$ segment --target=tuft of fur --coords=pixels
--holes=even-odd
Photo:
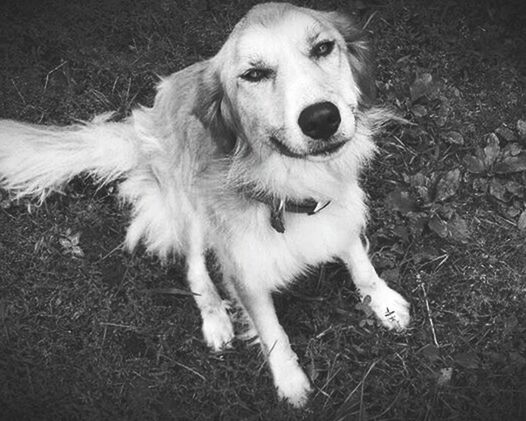
[[[33,196],[41,201],[53,190],[59,188],[78,174],[87,173],[103,184],[119,178],[136,166],[138,161],[138,141],[133,128],[129,123],[115,123],[106,121],[106,115],[87,123],[64,127],[52,126],[40,126],[8,120],[0,120],[0,186],[18,196]]]

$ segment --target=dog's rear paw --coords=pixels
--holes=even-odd
[[[203,321],[202,328],[203,335],[206,343],[211,349],[217,352],[223,349],[231,347],[231,343],[234,337],[234,331],[233,326],[225,306],[215,308],[209,311],[202,313],[202,317]]]
[[[275,375],[275,384],[279,398],[285,400],[294,407],[299,408],[303,407],[307,403],[309,395],[312,390],[311,384],[308,378],[301,368],[295,363],[295,365],[283,371],[279,375]]]
[[[400,294],[389,287],[385,286],[380,289],[370,293],[371,301],[370,306],[373,310],[380,321],[386,328],[400,331],[405,329],[409,325],[410,319],[410,315],[409,311],[410,305]]]

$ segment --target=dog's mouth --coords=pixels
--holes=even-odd
[[[321,145],[322,146],[318,145],[306,152],[296,152],[291,149],[277,138],[275,136],[271,136],[270,139],[271,143],[275,148],[279,152],[283,155],[288,157],[300,159],[304,159],[310,157],[328,158],[335,154],[338,151],[348,142],[345,141],[341,141],[334,143],[330,143],[328,142]]]
[[[328,156],[332,155],[341,149],[346,143],[346,141],[342,141],[337,143],[329,144],[321,148],[318,148],[312,151],[311,151],[309,155],[314,156]]]

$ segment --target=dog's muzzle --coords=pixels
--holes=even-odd
[[[338,131],[341,121],[341,116],[339,110],[336,105],[331,102],[320,102],[308,106],[301,111],[298,120],[298,124],[304,134],[312,140],[308,142],[308,150],[302,153],[298,153],[274,136],[270,136],[270,141],[279,152],[286,156],[295,158],[318,157],[329,157],[340,149],[346,144],[346,140],[340,141],[333,135]]]

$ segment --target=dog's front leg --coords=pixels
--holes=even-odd
[[[207,345],[215,351],[220,351],[225,348],[230,347],[234,336],[234,330],[227,309],[227,305],[221,298],[210,277],[206,266],[205,249],[203,243],[203,237],[201,227],[196,223],[190,227],[192,235],[190,236],[188,253],[186,257],[187,265],[187,279],[191,290],[194,294],[195,301],[200,311],[202,319],[202,330],[204,339]]]
[[[352,241],[345,256],[343,258],[350,272],[362,300],[368,295],[371,299],[370,306],[383,325],[390,329],[402,330],[408,326],[410,318],[409,313],[409,303],[398,293],[389,287],[377,274],[367,254],[367,252],[358,234]]]
[[[308,395],[311,390],[311,385],[309,380],[298,363],[298,357],[291,348],[289,340],[278,320],[270,291],[263,287],[249,286],[236,282],[236,288],[237,294],[255,326],[264,352],[267,358],[273,377],[275,386],[279,397],[286,400],[295,407],[302,407],[307,401]]]

